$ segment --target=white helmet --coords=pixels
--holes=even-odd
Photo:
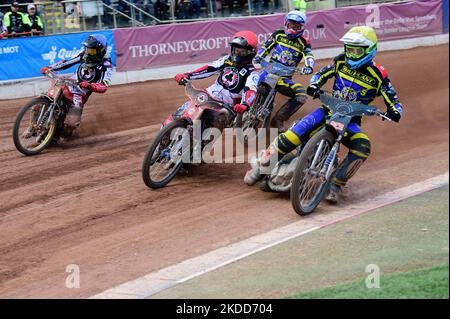
[[[366,26],[358,26],[350,29],[339,41],[344,42],[345,53],[346,57],[346,62],[352,69],[356,69],[372,60],[375,55],[377,51],[377,42],[378,44],[377,36],[375,31],[372,27]]]

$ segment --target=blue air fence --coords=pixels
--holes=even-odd
[[[73,57],[81,51],[81,43],[91,34],[102,34],[107,38],[108,44],[108,52],[114,66],[116,61],[114,39],[112,29],[106,31],[88,32],[63,35],[10,39],[0,41],[0,81],[5,81],[36,77],[40,76],[40,69],[63,59],[67,60]],[[73,67],[64,71],[65,73],[74,72],[77,67]]]

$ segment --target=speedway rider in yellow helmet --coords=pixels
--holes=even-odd
[[[321,87],[330,79],[334,78],[333,95],[342,99],[369,104],[378,96],[382,96],[387,107],[386,116],[396,122],[400,120],[403,108],[392,85],[384,67],[374,62],[373,58],[377,51],[377,37],[374,29],[368,26],[353,27],[340,39],[344,44],[345,52],[335,57],[333,63],[323,68],[311,78],[310,85],[307,89],[307,94],[315,98],[319,96]],[[252,166],[251,170],[247,172],[244,180],[248,185],[252,185],[264,177],[260,172],[260,166],[269,165],[270,160],[273,156],[279,159],[306,141],[324,125],[329,113],[323,105],[296,123],[287,131],[279,135],[269,147]],[[333,180],[327,199],[337,203],[340,190],[355,173],[370,154],[371,146],[369,138],[361,129],[361,117],[354,117],[351,121],[342,143],[349,148],[349,153],[338,169]]]

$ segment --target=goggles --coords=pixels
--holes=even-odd
[[[253,51],[248,49],[236,47],[233,47],[232,50],[232,54],[235,56],[239,56],[244,57],[249,55],[253,53]]]
[[[93,56],[97,55],[97,49],[95,48],[87,48],[86,51],[87,55],[89,55]]]
[[[304,30],[305,26],[306,25],[302,23],[298,23],[293,21],[289,21],[287,22],[286,23],[286,27],[288,30],[292,30],[292,32],[300,32]]]
[[[345,45],[345,51],[346,57],[350,59],[355,60],[362,58],[366,53],[366,48],[359,46],[357,46]]]

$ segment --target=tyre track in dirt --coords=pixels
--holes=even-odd
[[[261,192],[256,188],[246,187],[241,180],[248,165],[238,164],[213,164],[194,167],[188,176],[179,176],[165,189],[150,191],[142,182],[140,169],[146,148],[166,116],[185,100],[182,89],[171,81],[152,81],[144,83],[113,87],[104,95],[93,95],[87,106],[82,126],[77,137],[62,147],[51,148],[39,156],[25,158],[15,150],[11,138],[12,123],[18,110],[28,99],[0,101],[0,254],[0,297],[86,297],[126,281],[186,259],[298,220],[286,196]],[[373,143],[373,155],[354,178],[346,191],[341,208],[347,202],[374,196],[448,171],[448,70],[448,49],[448,45],[397,52],[380,53],[377,60],[386,67],[405,107],[405,117],[399,125],[368,118],[364,126]],[[66,289],[65,284],[67,264],[78,264],[81,274],[81,289]],[[316,101],[308,101],[308,105],[298,112],[298,117],[304,115],[318,105]],[[321,205],[313,219],[332,211],[333,206]],[[417,75],[416,65],[420,65],[428,74],[426,80]],[[433,62],[423,58],[424,54],[433,56]],[[201,80],[199,86],[206,85],[211,80]],[[376,105],[383,106],[378,98]]]

